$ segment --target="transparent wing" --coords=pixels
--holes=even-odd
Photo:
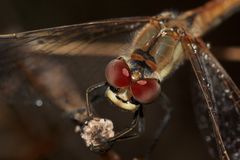
[[[80,60],[79,62],[74,61],[70,62],[71,60],[83,59],[83,57],[112,56],[117,56],[122,52],[123,46],[129,44],[131,34],[148,21],[148,18],[134,17],[136,18],[126,18],[89,23],[76,25],[59,27],[21,33],[0,36],[0,64],[1,66],[0,71],[2,80],[1,85],[8,85],[3,82],[17,81],[16,79],[23,77],[31,82],[22,81],[21,86],[25,83],[23,82],[29,83],[36,88],[38,88],[43,91],[53,99],[57,100],[58,105],[67,110],[68,106],[64,107],[63,102],[59,102],[59,95],[66,96],[70,91],[74,93],[68,96],[70,100],[61,99],[64,101],[75,103],[70,106],[75,106],[80,103],[80,100],[75,101],[77,93],[73,82],[70,75],[67,70],[65,60],[69,60],[68,62],[74,70],[74,67],[81,67],[82,70],[91,69],[92,66],[87,63]],[[81,62],[82,66],[74,66],[74,62],[79,65]]]
[[[121,36],[121,33],[128,33],[134,31],[145,23],[151,18],[147,17],[134,17],[132,18],[123,18],[103,21],[87,23],[75,25],[65,26],[45,29],[27,32],[5,35],[0,35],[0,47],[1,65],[5,65],[9,62],[16,61],[19,59],[36,54],[57,55],[95,55],[93,56],[102,55],[119,55],[119,51],[118,48],[129,41],[130,36]],[[19,53],[20,52],[28,53],[28,55],[21,55],[24,53]]]
[[[0,159],[36,159],[50,152],[57,146],[66,146],[73,149],[74,146],[79,149],[79,136],[74,137],[73,126],[67,124],[72,128],[68,129],[61,118],[59,107],[65,111],[72,111],[78,108],[83,110],[83,116],[86,116],[84,98],[82,98],[87,87],[99,81],[103,80],[105,63],[111,58],[117,56],[122,52],[125,45],[127,45],[135,31],[147,22],[150,18],[127,18],[111,20],[68,26],[40,30],[0,36],[0,108],[1,112],[0,119],[0,137],[1,141],[0,148]],[[73,153],[66,153],[65,150],[71,152],[71,150],[64,147],[58,150],[63,150],[60,155],[66,156],[71,159],[81,159],[78,154],[72,158],[69,157]],[[66,134],[73,138],[67,138]],[[72,144],[71,148],[66,144]],[[87,150],[82,148],[83,152]]]
[[[240,159],[240,148],[239,144],[240,132],[240,115],[239,111],[240,107],[240,91],[230,77],[201,40],[197,40],[189,43],[191,50],[188,55],[198,81],[199,85],[193,92],[193,96],[195,100],[195,105],[197,106],[196,111],[199,126],[206,140],[211,147],[211,153],[215,155],[220,155],[219,159],[230,159],[235,160]]]

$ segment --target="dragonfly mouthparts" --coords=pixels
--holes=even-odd
[[[112,91],[110,87],[108,87],[105,93],[106,97],[113,103],[118,107],[119,107],[125,110],[134,111],[141,105],[139,104],[137,104],[131,101],[131,98],[125,99],[121,99],[125,96],[122,94],[128,94],[125,92],[120,94],[122,95],[119,96],[120,93],[118,91],[116,92]]]

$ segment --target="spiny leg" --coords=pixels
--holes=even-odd
[[[88,88],[87,87],[86,94],[86,106],[87,112],[89,117],[93,116],[93,114],[91,106],[89,102],[89,94],[93,91],[97,89],[107,85],[107,82],[100,82],[102,83],[98,83],[93,85]]]
[[[133,119],[131,123],[130,127],[127,128],[121,131],[114,136],[110,141],[119,141],[133,139],[139,137],[139,135],[144,131],[139,129],[139,128],[143,128],[142,125],[145,125],[142,122],[144,121],[140,119],[143,119],[143,115],[142,106],[141,106],[135,111]],[[130,132],[131,132],[135,129],[137,125],[141,125],[141,127],[140,127],[139,126],[137,131],[130,134]]]
[[[85,121],[91,119],[93,115],[93,110],[92,112],[91,104],[89,102],[89,96],[91,92],[104,86],[107,85],[107,82],[100,82],[102,83],[98,83],[93,85],[88,88],[87,87],[86,94],[86,104],[85,108],[79,108],[71,112],[68,112],[66,116],[70,117],[72,120],[78,124],[84,124]]]

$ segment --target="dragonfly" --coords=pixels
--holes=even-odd
[[[144,131],[144,119],[142,110],[144,105],[164,96],[161,92],[161,84],[181,66],[186,60],[190,61],[199,85],[201,99],[199,115],[199,126],[206,137],[210,137],[207,142],[214,149],[214,153],[222,160],[239,159],[240,155],[238,140],[240,130],[239,123],[240,92],[236,85],[213,55],[206,44],[201,40],[201,36],[219,24],[224,19],[234,13],[240,6],[240,0],[213,0],[200,7],[178,15],[172,12],[165,12],[152,17],[138,17],[113,19],[74,25],[51,28],[12,34],[0,35],[1,73],[0,84],[1,90],[0,95],[2,106],[32,105],[37,106],[47,103],[57,106],[70,114],[77,124],[76,132],[80,132],[88,147],[93,151],[100,152],[107,150],[117,141],[134,138]],[[55,57],[61,55],[66,58],[78,56],[91,55],[97,56],[109,53],[117,58],[109,62],[105,70],[106,82],[99,83],[89,87],[86,91],[86,104],[83,104],[84,100],[80,95],[77,85],[68,69],[62,65],[62,60]],[[133,113],[133,119],[129,127],[114,133],[112,120],[99,117],[94,110],[93,102],[89,97],[91,93],[102,88],[106,89],[104,95],[116,108]],[[166,126],[170,118],[172,108],[165,107],[166,114],[163,118],[160,133]],[[37,99],[33,97],[45,97],[42,99]],[[132,131],[137,127],[137,133]],[[201,124],[208,124],[205,126],[201,127]]]

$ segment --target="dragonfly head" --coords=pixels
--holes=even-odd
[[[159,94],[160,92],[160,84],[158,80],[154,78],[144,78],[144,75],[138,70],[136,70],[132,71],[129,67],[125,60],[123,58],[119,58],[113,60],[107,65],[105,70],[105,74],[107,81],[109,84],[109,86],[106,91],[106,95],[110,100],[112,102],[117,106],[123,109],[133,111],[137,109],[140,105],[140,104],[144,104],[152,102]]]

